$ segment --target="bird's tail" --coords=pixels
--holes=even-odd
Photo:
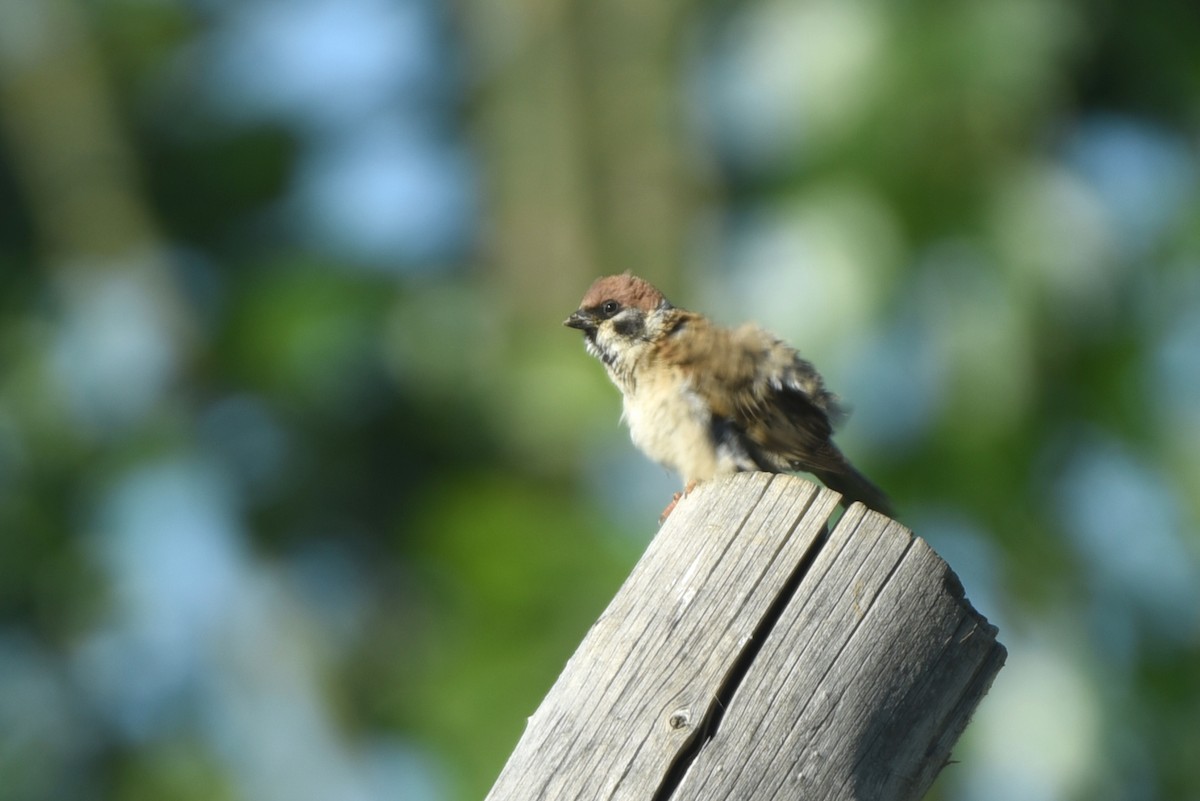
[[[848,460],[844,460],[838,469],[812,470],[812,473],[828,487],[842,495],[842,504],[848,508],[853,502],[862,502],[865,506],[886,516],[891,517],[893,513],[890,501],[884,492],[850,464]]]

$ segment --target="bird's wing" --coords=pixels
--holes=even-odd
[[[683,318],[675,334],[690,326],[695,329],[686,336],[671,335],[664,344],[663,357],[683,371],[694,391],[704,400],[715,416],[729,420],[759,455],[766,458],[775,469],[840,470],[846,462],[831,440],[832,428],[845,414],[835,395],[828,391],[816,369],[793,349],[760,328],[750,325],[735,329],[719,328],[700,316]]]

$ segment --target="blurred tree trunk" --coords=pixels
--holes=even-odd
[[[501,4],[485,0],[459,0],[461,21],[480,82],[475,88],[474,131],[487,179],[485,198],[491,223],[485,255],[492,285],[514,315],[509,321],[561,319],[596,275],[631,269],[671,289],[680,263],[687,200],[681,163],[680,64],[678,42],[689,0],[655,3],[638,0],[522,0]]]
[[[164,246],[152,214],[143,200],[136,157],[119,125],[105,67],[87,18],[77,0],[9,0],[0,7],[0,119],[38,232],[37,248],[43,264],[53,276],[65,314],[74,315],[107,282],[121,279],[137,286],[175,348],[186,348],[194,337],[193,322],[168,269]]]

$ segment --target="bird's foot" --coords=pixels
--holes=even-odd
[[[687,482],[683,491],[674,493],[672,500],[660,515],[659,522],[660,527],[665,522],[680,500],[686,497],[695,489],[697,482],[693,480]]]
[[[666,507],[661,514],[658,522],[660,526],[665,522],[676,506],[678,502],[685,494],[680,492],[675,492],[673,495],[672,500]]]

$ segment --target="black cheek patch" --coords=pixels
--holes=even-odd
[[[641,332],[643,328],[642,322],[638,317],[631,315],[614,318],[614,330],[620,335],[626,337],[631,337]]]

